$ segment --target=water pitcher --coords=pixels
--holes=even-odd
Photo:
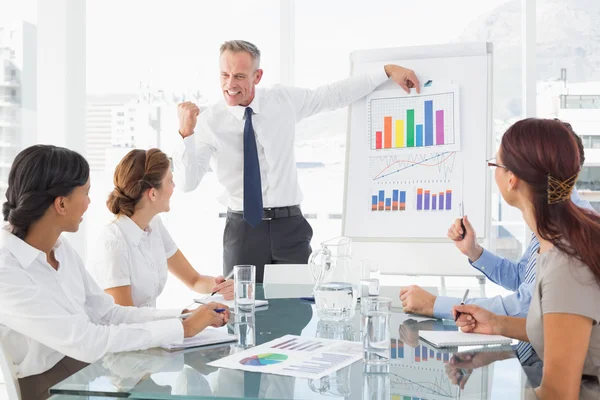
[[[308,260],[315,282],[314,293],[317,312],[320,319],[328,321],[347,321],[354,316],[357,302],[358,286],[353,274],[351,262],[351,239],[346,237],[340,237],[321,243],[322,248],[313,252]]]

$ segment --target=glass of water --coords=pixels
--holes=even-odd
[[[235,296],[235,308],[236,312],[250,313],[254,312],[255,296],[255,277],[256,269],[254,265],[236,265],[234,268]]]
[[[364,364],[363,377],[363,400],[389,400],[391,397],[391,386],[389,370],[389,364]]]
[[[234,326],[234,332],[238,339],[236,346],[245,349],[256,346],[255,323],[255,317],[253,313],[235,313]]]
[[[391,299],[383,297],[368,297],[361,300],[361,322],[363,345],[363,360],[367,363],[385,363],[390,361],[390,328],[391,306]]]

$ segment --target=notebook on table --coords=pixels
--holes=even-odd
[[[436,347],[448,347],[471,346],[499,344],[500,345],[509,345],[512,343],[512,339],[501,335],[491,335],[471,333],[465,333],[461,331],[420,331],[419,336],[425,341]]]
[[[227,306],[231,309],[234,309],[235,305],[235,300],[224,300],[223,295],[217,294],[212,296],[204,297],[194,299],[195,303],[206,304],[213,302],[217,302],[223,304]],[[268,305],[268,300],[255,300],[255,308],[264,307]]]
[[[206,346],[223,343],[233,342],[237,341],[237,336],[229,334],[225,331],[211,328],[206,328],[206,329],[194,336],[193,337],[185,338],[182,343],[161,346],[163,349],[171,351],[184,349],[188,348]]]

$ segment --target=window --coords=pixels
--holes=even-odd
[[[600,133],[597,135],[580,135],[581,138],[585,149],[596,149],[600,148]]]
[[[584,147],[584,149],[592,147],[591,146],[591,136],[587,135],[580,135],[581,140]]]
[[[98,105],[95,123],[103,128],[94,131],[88,123],[88,149],[93,146],[100,169],[93,172],[92,204],[88,213],[88,242],[91,246],[99,229],[110,218],[104,206],[105,194],[111,189],[112,169],[128,148],[114,149],[112,143],[137,147],[142,139],[147,147],[149,132],[154,133],[161,148],[170,154],[178,138],[175,105],[183,100],[192,100],[204,107],[220,98],[217,61],[219,44],[228,39],[243,38],[256,43],[262,51],[263,87],[280,82],[280,0],[249,2],[238,0],[230,2],[183,0],[177,2],[132,0],[125,2],[107,0],[87,2],[86,71],[88,94],[104,94],[111,98],[112,103]],[[420,45],[463,41],[486,40],[494,42],[495,56],[494,78],[495,130],[499,136],[521,113],[520,83],[521,46],[519,2],[506,0],[475,1],[465,0],[458,9],[454,3],[441,0],[425,0],[412,3],[378,0],[372,2],[295,0],[294,41],[294,85],[313,87],[348,76],[348,53],[356,49],[375,47]],[[305,194],[304,211],[312,216],[316,241],[340,234],[341,220],[346,126],[345,109],[313,117],[298,126],[297,157],[301,185]],[[198,190],[191,194],[176,193],[173,198],[172,211],[163,217],[174,238],[195,267],[205,273],[214,274],[221,271],[221,234],[224,220],[217,217],[225,208],[215,200],[221,191],[213,173],[208,173]],[[520,253],[525,237],[520,213],[504,204],[494,189],[494,220],[498,238],[496,245],[501,254],[511,255]],[[127,124],[118,132],[113,113],[116,108],[136,115],[134,126]],[[139,108],[152,109],[158,103],[158,118],[147,118]],[[131,20],[136,20],[142,7],[146,14],[133,31],[129,28]],[[538,36],[539,41],[552,43],[550,32]],[[327,187],[330,194],[324,202],[320,197],[323,187]],[[186,230],[191,226],[203,227],[191,236]],[[180,37],[201,38],[193,41],[193,48]],[[558,95],[552,100],[556,109],[561,109]],[[132,47],[137,49],[135,58],[130,57]],[[129,63],[114,63],[125,58]],[[554,75],[543,78],[557,80]],[[105,30],[109,21],[112,29]],[[572,91],[562,94],[583,93]]]
[[[583,190],[600,191],[600,167],[583,166],[576,186],[578,190]]]
[[[587,24],[596,12],[596,4],[582,2],[565,13],[560,13],[551,3],[537,2],[538,24],[537,28],[536,73],[538,77],[538,116],[542,117],[557,118],[570,123],[577,134],[581,137],[585,150],[585,162],[576,185],[577,190],[593,193],[586,193],[584,198],[597,199],[600,192],[600,137],[600,80],[594,70],[590,70],[580,67],[596,56],[593,52],[581,46],[591,34],[592,26]],[[578,26],[577,30],[571,30],[571,26]],[[599,210],[597,201],[593,206]]]
[[[175,2],[135,0],[124,2],[116,0],[87,1],[87,66],[87,89],[89,97],[95,94],[113,95],[115,102],[109,105],[105,121],[107,128],[101,134],[101,141],[88,125],[88,153],[91,146],[103,157],[104,171],[94,171],[91,205],[88,212],[87,243],[92,246],[100,229],[111,217],[105,206],[105,196],[112,188],[112,170],[125,151],[113,148],[111,143],[122,143],[132,147],[158,146],[170,156],[177,140],[182,140],[177,133],[176,105],[183,100],[195,101],[203,107],[221,98],[218,64],[219,48],[224,41],[241,38],[255,43],[262,52],[261,65],[265,72],[261,85],[268,86],[280,82],[279,63],[279,0],[267,0],[259,2],[236,0],[230,2],[185,0]],[[209,172],[203,180],[199,189],[192,193],[183,193],[177,189],[172,200],[172,211],[161,217],[181,250],[195,267],[202,273],[217,275],[222,273],[222,232],[225,220],[218,215],[227,209],[217,201],[222,190],[213,173]],[[110,111],[117,108],[125,111],[125,132],[117,138]],[[169,284],[166,291],[175,293],[181,289],[177,280],[173,285]],[[139,19],[139,9],[144,9],[145,18]],[[136,48],[136,57],[131,57],[131,48]],[[138,21],[135,29],[131,29],[132,20]],[[125,64],[113,60],[128,60]]]
[[[560,95],[561,108],[566,109],[600,109],[600,95]]]
[[[3,167],[0,171],[0,192],[4,193],[7,186],[9,170],[15,156],[21,150],[24,143],[31,144],[36,143],[36,137],[35,120],[37,116],[34,111],[37,91],[36,81],[37,81],[35,60],[36,46],[35,38],[27,33],[36,32],[35,24],[37,16],[37,1],[28,1],[15,7],[7,6],[9,10],[6,14],[7,18],[0,18],[0,80],[4,80],[8,84],[0,84],[0,142],[2,149],[0,156],[0,163]],[[2,389],[0,384],[0,397],[2,397]],[[17,77],[23,78],[18,82]]]

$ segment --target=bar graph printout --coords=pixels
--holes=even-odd
[[[456,151],[460,150],[458,90],[458,85],[445,85],[442,91],[438,92],[425,91],[420,95],[407,95],[400,90],[387,91],[377,91],[367,97],[367,124],[369,131],[370,149],[386,154],[392,151],[400,149],[409,150],[451,151]]]
[[[362,358],[362,343],[356,342],[303,337],[292,335],[287,335],[255,347],[233,354],[207,364],[215,367],[288,376],[311,379],[319,379],[347,366]]]
[[[368,187],[365,187],[361,213],[366,218],[362,226],[368,229],[370,237],[393,237],[436,238],[445,237],[449,225],[458,217],[463,193],[463,159],[461,152],[459,121],[459,93],[457,85],[443,85],[436,91],[425,87],[421,94],[412,93],[408,95],[401,90],[377,91],[367,97],[367,148],[365,154],[368,158]]]

